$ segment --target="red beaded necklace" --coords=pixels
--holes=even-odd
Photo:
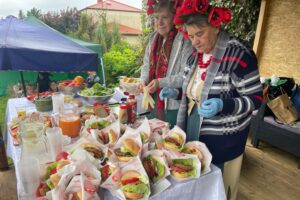
[[[209,57],[208,61],[204,63],[203,60],[203,53],[199,53],[198,60],[198,67],[202,69],[206,69],[207,69],[207,68],[209,65],[212,59],[212,56]],[[201,73],[201,80],[204,81],[206,77],[207,73],[206,70],[205,71]]]

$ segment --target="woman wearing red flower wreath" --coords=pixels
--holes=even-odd
[[[143,65],[141,68],[141,79],[142,83],[139,88],[141,92],[144,86],[148,87],[149,91],[154,97],[156,103],[154,108],[148,118],[153,118],[155,117],[169,122],[172,127],[176,122],[177,112],[180,104],[180,100],[175,100],[171,99],[166,101],[159,99],[158,96],[162,87],[180,87],[183,82],[183,69],[180,64],[182,59],[182,55],[186,52],[192,52],[193,50],[192,46],[189,40],[184,39],[181,34],[177,34],[178,32],[173,23],[173,17],[177,8],[180,4],[181,0],[148,0],[148,14],[153,14],[155,23],[155,32],[150,34],[148,46],[146,47]]]
[[[262,99],[262,89],[257,64],[257,60],[255,55],[251,48],[236,38],[221,30],[219,25],[230,21],[231,15],[229,9],[208,6],[208,0],[186,0],[178,10],[175,18],[177,22],[184,22],[184,27],[196,51],[190,55],[186,55],[187,59],[185,70],[185,78],[182,88],[182,97],[177,119],[177,123],[182,129],[186,131],[188,141],[199,140],[205,143],[213,156],[212,162],[221,168],[223,172],[224,184],[228,199],[231,200],[236,198],[237,189],[243,154],[249,130],[250,122],[252,111],[256,109],[260,106]],[[169,98],[169,93],[175,93],[169,88],[163,88],[161,92],[165,98]],[[164,92],[164,90],[171,91],[173,92]]]

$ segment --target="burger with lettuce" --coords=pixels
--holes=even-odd
[[[86,144],[82,144],[81,147],[89,153],[95,158],[100,160],[104,160],[105,156],[105,155],[101,148],[94,144],[90,143],[84,143]]]
[[[136,157],[138,154],[140,150],[140,149],[139,145],[132,139],[128,138],[122,141],[123,145],[123,146],[120,147],[115,149],[114,152],[117,157],[117,159],[121,162],[128,162],[132,157]]]
[[[153,183],[155,183],[161,179],[165,174],[166,173],[164,164],[160,162],[158,158],[156,156],[152,155],[149,155],[144,158],[143,158],[142,162],[145,169],[148,175],[148,176]]]
[[[137,171],[133,170],[129,170],[131,171],[126,171],[121,177],[120,181],[121,187],[120,187],[124,194],[127,199],[140,199],[148,195],[150,191],[149,186],[147,183],[147,177],[142,175]]]
[[[204,155],[196,146],[190,145],[185,145],[183,149],[182,150],[183,153],[188,154],[192,154],[197,155],[198,158],[201,163],[202,167],[200,168],[204,169],[206,164],[205,163],[205,159]]]
[[[176,151],[180,150],[183,146],[184,142],[183,137],[178,133],[174,132],[172,133],[166,137],[165,138],[163,141],[163,146],[164,144],[165,149],[169,150]]]
[[[191,178],[196,177],[196,172],[197,174],[195,161],[191,158],[183,158],[181,159],[173,159],[171,165],[170,164],[170,169],[171,175],[173,175],[176,179],[180,179]]]

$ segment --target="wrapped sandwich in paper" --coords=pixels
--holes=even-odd
[[[106,145],[115,144],[120,136],[120,125],[119,121],[116,121],[114,122],[108,126],[100,130],[98,129],[91,129],[91,131],[90,131],[93,138],[102,144]]]
[[[87,161],[81,161],[79,162],[73,163],[67,166],[62,170],[61,169],[60,174],[62,174],[62,177],[58,185],[54,190],[52,193],[52,199],[56,199],[60,200],[62,198],[60,198],[62,191],[64,194],[64,196],[81,195],[83,195],[79,193],[77,194],[72,194],[77,192],[79,191],[74,191],[70,192],[70,188],[73,186],[69,184],[71,184],[73,179],[80,174],[84,175],[84,177],[89,184],[91,188],[95,188],[96,190],[99,186],[101,181],[101,176],[100,172],[97,168]],[[91,196],[90,194],[87,196]]]
[[[174,128],[169,131],[169,132],[164,135],[163,136],[163,140],[162,140],[164,148],[168,150],[175,151],[181,151],[184,145],[186,139],[186,135],[184,131],[177,126],[174,127]]]
[[[199,141],[193,141],[185,144],[184,148],[182,150],[183,153],[190,154],[196,154],[201,163],[201,175],[203,175],[209,173],[211,170],[210,165],[212,160],[212,156],[210,152],[205,144]]]
[[[90,134],[92,129],[102,130],[103,129],[111,125],[115,120],[109,119],[104,119],[98,118],[94,116],[91,117],[91,118],[85,121],[85,124],[83,128],[82,133],[81,135],[84,136]]]
[[[127,128],[125,132],[121,138],[118,141],[114,147],[113,151],[114,153],[115,154],[111,156],[110,160],[115,161],[123,162],[127,162],[134,157],[140,156],[142,147],[142,142],[140,136],[138,132],[134,131],[130,128]]]
[[[168,132],[170,130],[169,123],[155,118],[153,119],[151,119],[148,121],[151,129],[152,134],[153,133],[157,133],[161,135],[163,135],[163,134]]]
[[[201,169],[201,164],[197,156],[192,154],[185,154],[179,157],[172,157],[169,162],[169,167],[172,178],[173,178],[177,181],[182,181],[199,178],[200,177]]]
[[[118,169],[118,166],[116,164],[109,161],[105,164],[106,165],[101,166],[100,170],[101,172],[101,176],[102,184],[105,184],[106,180]]]
[[[89,200],[91,199],[96,200],[100,200],[100,198],[97,193],[97,189],[86,176],[82,173],[80,175],[74,176],[66,189],[65,194],[66,194],[68,198],[66,199],[76,199]]]
[[[153,195],[157,194],[167,189],[172,184],[165,178],[170,175],[170,173],[167,162],[164,155],[164,152],[160,150],[153,150],[147,152],[142,159],[142,163],[148,175],[151,185],[151,190]]]
[[[159,134],[156,132],[154,133],[152,133],[149,141],[148,149],[150,150],[161,149],[161,150],[164,149],[163,142],[163,137]]]
[[[135,132],[139,134],[140,135],[143,146],[142,145],[142,150],[141,154],[142,154],[147,151],[148,151],[148,145],[150,138],[151,134],[151,130],[148,119],[146,118],[144,118],[140,124],[136,129],[130,128],[132,127],[127,127],[128,131],[133,132]]]
[[[148,119],[146,118],[145,118],[142,123],[137,129],[138,133],[140,134],[141,138],[143,144],[148,143],[150,137],[151,131],[151,130]]]
[[[88,136],[80,138],[76,143],[71,146],[70,147],[71,157],[76,160],[76,156],[77,154],[74,155],[74,151],[75,151],[79,148],[80,148],[86,151],[93,157],[101,163],[104,162],[107,157],[108,151],[108,147],[105,146],[97,141],[90,135],[88,135]],[[80,156],[79,154],[77,159],[81,157]],[[92,163],[94,161],[93,159]]]
[[[117,190],[119,189],[119,182],[121,174],[121,172],[119,166],[114,165],[110,165],[108,162],[109,167],[113,167],[112,173],[108,175],[101,185],[101,187],[106,189],[110,191],[112,194]],[[103,174],[103,171],[102,172]]]
[[[114,193],[117,197],[123,200],[128,199],[148,199],[151,193],[149,180],[146,172],[139,158],[133,158],[129,163],[125,163],[120,165],[121,172],[119,182],[119,190],[116,190]]]
[[[71,161],[69,160],[62,159],[48,164],[45,167],[45,173],[43,173],[41,177],[41,181],[39,185],[36,189],[36,190],[35,194],[36,198],[41,197],[45,197],[48,192],[56,188],[62,178],[62,174],[63,174],[61,171],[64,167],[71,164]]]

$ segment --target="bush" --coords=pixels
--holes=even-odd
[[[119,76],[124,76],[137,77],[139,76],[140,68],[142,62],[141,55],[142,49],[138,47],[134,46],[131,45],[126,42],[120,42],[120,43],[113,45],[111,49],[106,53],[104,55],[104,61],[106,80],[107,85],[110,86],[118,84],[119,80]]]

